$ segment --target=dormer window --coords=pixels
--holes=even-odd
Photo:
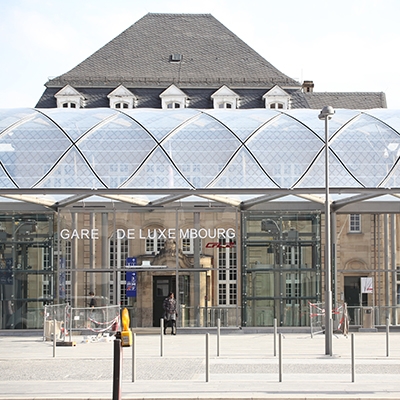
[[[265,108],[274,109],[289,109],[290,107],[290,95],[285,91],[277,85],[276,85],[266,93],[262,96],[265,101]]]
[[[284,104],[282,103],[269,103],[269,108],[272,109],[284,109]]]
[[[160,94],[162,109],[171,109],[184,108],[188,105],[189,100],[186,94],[176,86],[173,84],[168,87],[165,91]]]
[[[239,107],[239,103],[240,97],[236,93],[226,86],[224,85],[213,94],[212,93],[211,98],[213,101],[213,108],[224,108],[235,109]]]
[[[64,102],[63,104],[62,102],[62,107],[65,108],[76,108],[76,104],[71,102]]]
[[[129,108],[129,104],[125,102],[118,102],[116,103],[115,103],[113,108],[119,109],[122,108],[128,109]]]
[[[70,85],[67,85],[54,95],[57,101],[57,108],[80,108],[84,106],[84,101],[85,99],[83,95]]]
[[[111,92],[108,96],[110,104],[110,108],[123,109],[131,109],[135,107],[137,103],[137,98],[132,92],[122,85],[120,85]]]
[[[172,109],[181,108],[181,104],[178,102],[169,102],[171,103],[167,103],[167,107],[168,109]]]

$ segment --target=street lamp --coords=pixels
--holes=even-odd
[[[325,120],[325,264],[325,340],[325,355],[332,355],[332,339],[333,335],[332,312],[332,282],[331,259],[331,221],[329,197],[329,136],[328,121],[331,119],[335,112],[332,106],[324,106],[318,117],[321,120]]]

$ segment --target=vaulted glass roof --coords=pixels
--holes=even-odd
[[[323,202],[325,183],[325,123],[318,119],[319,110],[281,110],[255,109],[246,110],[146,109],[119,110],[103,109],[0,109],[0,195],[24,201],[38,202],[42,195],[57,195],[57,206],[97,195],[144,206],[157,203],[161,204],[196,196],[213,201],[243,206],[291,195],[301,196],[314,195]],[[357,196],[373,196],[400,193],[399,157],[400,153],[400,111],[384,109],[358,111],[339,109],[329,122],[329,186],[333,195],[348,193]]]

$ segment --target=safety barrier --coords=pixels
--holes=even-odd
[[[109,332],[109,333],[118,331],[120,322],[120,306],[116,305],[97,307],[72,307],[67,304],[59,304],[55,305],[46,305],[44,309],[44,319],[43,340],[53,340],[54,334],[57,341],[64,341],[69,338],[74,334],[80,334],[84,333],[89,334],[97,334]]]

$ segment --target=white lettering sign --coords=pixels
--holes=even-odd
[[[137,239],[135,238],[144,239],[176,239],[177,237],[181,239],[193,239],[197,238],[204,239],[217,239],[222,238],[227,239],[231,239],[235,238],[235,230],[232,228],[227,229],[221,228],[214,228],[210,229],[202,228],[198,229],[194,228],[186,229],[179,229],[177,233],[175,228],[161,229],[139,229],[138,236],[134,227],[129,229],[117,229],[116,233],[117,239]],[[65,240],[78,239],[88,239],[95,240],[99,239],[99,229],[84,229],[62,229],[60,232],[60,237]]]

